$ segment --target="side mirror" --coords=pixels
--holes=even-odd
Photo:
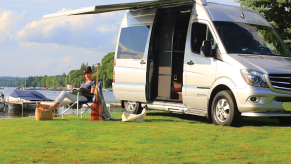
[[[212,41],[210,40],[204,40],[201,47],[200,51],[202,56],[209,57],[213,56],[212,55]]]

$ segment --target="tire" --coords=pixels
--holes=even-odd
[[[142,112],[141,103],[130,101],[124,101],[124,111],[128,113],[135,114],[140,114]]]
[[[231,91],[227,90],[223,91],[221,91],[214,97],[213,102],[211,108],[211,116],[214,124],[218,125],[227,126],[236,126],[239,124],[241,117],[241,113],[238,111],[235,99]]]
[[[291,117],[280,117],[278,118],[280,123],[286,125],[290,125],[291,123]]]

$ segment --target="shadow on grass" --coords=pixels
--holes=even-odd
[[[291,127],[291,124],[281,124],[278,119],[274,118],[264,117],[242,117],[241,121],[238,127],[251,126],[261,127],[263,126],[282,127]],[[210,120],[205,117],[192,115],[184,114],[178,114],[167,112],[157,112],[153,111],[149,113],[147,113],[147,116],[154,116],[173,117],[178,118],[183,120],[194,121],[196,121],[194,122],[190,122],[190,124],[197,122],[201,123],[212,124],[213,124],[212,120]],[[173,122],[179,122],[179,120],[165,119],[167,118],[163,119],[147,119],[146,122],[160,122],[164,121]]]
[[[291,124],[281,124],[277,118],[261,117],[262,118],[256,117],[258,118],[254,117],[242,117],[242,119],[239,126],[237,127],[251,126],[255,126],[260,127],[265,126],[282,127],[290,127],[291,125]]]
[[[184,120],[200,122],[201,123],[212,124],[211,120],[210,120],[205,117],[198,116],[185,114],[179,114],[167,112],[150,112],[152,113],[147,113],[147,116],[156,116],[173,117],[178,118]],[[145,121],[150,122],[159,122],[164,121],[175,122],[179,122],[178,120],[164,119],[148,119]],[[190,122],[190,124],[193,123],[195,122]]]
[[[168,119],[146,119],[145,122],[179,122],[179,121]]]

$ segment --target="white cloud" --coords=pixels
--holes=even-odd
[[[37,69],[41,69],[48,68],[54,60],[53,58],[48,58],[50,59],[41,60],[43,61],[38,62],[37,67]]]
[[[15,27],[18,20],[24,16],[25,12],[24,12],[21,14],[19,14],[13,11],[8,10],[1,8],[0,9],[0,43],[4,42],[5,40],[10,38],[10,34],[11,32]]]
[[[72,60],[73,56],[65,56],[65,57],[58,60],[59,63],[70,63]]]
[[[2,47],[1,52],[0,50],[1,61],[3,61],[0,66],[0,70],[6,70],[0,72],[0,76],[23,76],[34,75],[32,76],[55,75],[62,74],[63,72],[67,72],[74,69],[80,69],[80,66],[83,62],[91,65],[95,63],[100,63],[103,56],[107,54],[109,51],[98,48],[89,48],[72,46],[62,45],[51,43],[42,43],[24,42],[20,42],[12,46],[14,49]],[[10,67],[12,69],[6,69]],[[13,63],[13,66],[10,65]]]
[[[110,28],[105,26],[106,25],[100,25],[102,26],[98,26],[96,29],[96,30],[102,32],[100,33],[104,33],[110,31]]]
[[[38,62],[37,67],[39,69],[45,69],[51,67],[57,63],[58,63],[59,66],[58,66],[56,70],[61,70],[61,65],[66,65],[66,66],[73,62],[74,60],[73,58],[77,56],[69,55],[67,56],[66,56],[62,58],[56,58],[56,59],[52,57],[50,57],[46,59],[42,59],[42,60]]]
[[[28,24],[22,29],[16,33],[13,37],[14,40],[24,42],[47,43],[52,43],[62,45],[72,45],[80,47],[96,47],[96,45],[103,45],[107,47],[110,45],[113,47],[111,40],[118,34],[119,26],[119,22],[122,20],[123,12],[112,12],[108,13],[96,14],[73,16],[67,16],[56,18],[46,19],[42,19],[38,21],[34,21]],[[63,9],[60,11],[66,11],[69,9]],[[99,38],[106,38],[104,39],[97,39]]]
[[[129,49],[120,43],[119,42],[118,51],[118,55],[120,58],[127,59],[141,59],[143,57],[144,53],[145,52],[138,52],[131,49]]]

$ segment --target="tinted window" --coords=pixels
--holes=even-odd
[[[268,55],[272,55],[291,56],[289,51],[283,42],[271,27],[258,25],[241,23],[225,22],[214,22],[214,23],[228,53],[247,54]]]
[[[146,44],[148,36],[149,31],[149,27],[147,26],[137,26],[139,27],[135,27],[123,28],[121,31],[120,38],[118,47],[117,58],[120,59],[139,59],[143,58]]]
[[[211,32],[209,27],[205,24],[197,23],[196,22],[192,24],[192,32],[191,41],[192,51],[200,54],[200,49],[204,40],[210,40],[212,43],[212,50],[216,49],[215,48],[215,41],[213,36]],[[213,50],[212,52],[214,52]]]
[[[192,26],[192,32],[191,41],[192,51],[196,53],[199,53],[200,55],[200,49],[204,40],[206,40],[207,25],[198,23],[193,23]]]

